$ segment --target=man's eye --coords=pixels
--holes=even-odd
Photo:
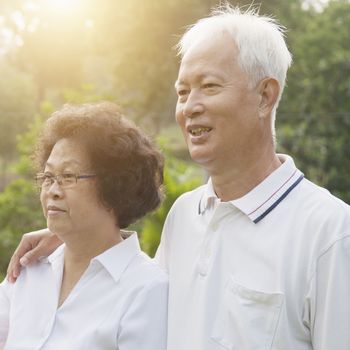
[[[188,94],[188,90],[183,89],[181,90],[180,90],[177,92],[179,96],[183,96]]]
[[[210,83],[206,83],[207,84],[203,84],[202,88],[203,86],[204,89],[216,87],[217,85],[218,84]]]

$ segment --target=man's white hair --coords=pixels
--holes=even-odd
[[[179,56],[183,57],[190,47],[199,41],[207,40],[221,34],[226,32],[231,35],[235,44],[238,49],[238,64],[248,75],[251,82],[251,86],[255,86],[261,79],[268,77],[273,77],[279,82],[280,88],[280,92],[272,114],[272,132],[275,133],[275,116],[277,107],[285,85],[287,71],[290,66],[292,61],[292,57],[286,45],[284,38],[285,28],[279,24],[275,19],[264,16],[259,16],[258,9],[251,7],[244,11],[237,7],[231,7],[228,3],[213,10],[210,17],[201,19],[196,23],[189,27],[178,43],[177,47]]]

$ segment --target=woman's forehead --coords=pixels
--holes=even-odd
[[[88,166],[89,162],[87,150],[83,143],[76,140],[70,139],[59,139],[54,146],[47,160],[46,165],[47,167],[68,166],[79,167],[84,167]]]
[[[83,164],[78,160],[74,159],[70,159],[62,160],[59,158],[57,158],[52,161],[53,160],[49,158],[47,162],[46,163],[46,167],[51,168],[58,167],[56,166],[65,167],[81,167]]]

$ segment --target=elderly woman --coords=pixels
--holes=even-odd
[[[166,348],[167,296],[167,276],[140,249],[136,232],[126,236],[121,230],[157,207],[160,203],[163,165],[162,157],[140,130],[122,116],[112,102],[74,106],[66,106],[48,119],[38,143],[35,158],[40,170],[36,178],[43,210],[48,226],[64,243],[52,255],[33,266],[24,269],[15,284],[10,284],[5,281],[0,285],[0,349],[39,349],[106,350],[110,349],[129,350],[162,350]]]

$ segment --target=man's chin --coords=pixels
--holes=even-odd
[[[193,149],[193,148],[189,150],[190,156],[193,161],[199,165],[203,167],[207,167],[205,166],[210,163],[210,158],[211,158],[208,154],[208,152],[203,152],[203,151],[198,149],[198,147],[194,147],[197,149]]]

